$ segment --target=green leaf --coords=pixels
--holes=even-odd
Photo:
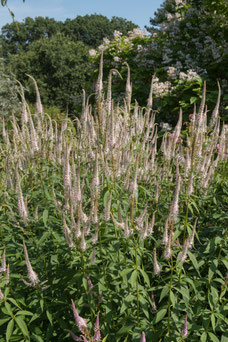
[[[207,340],[207,334],[208,333],[204,332],[203,333],[201,336],[200,341],[202,342],[206,342]]]
[[[3,318],[5,319],[0,319],[0,326],[4,324],[11,319],[9,318]]]
[[[132,324],[125,324],[117,333],[118,336],[121,335],[128,333],[130,329],[131,330],[134,326],[133,322]]]
[[[43,220],[45,227],[47,225],[48,215],[48,211],[46,208],[43,212]]]
[[[10,291],[10,288],[8,287],[7,286],[4,292],[4,297],[8,299],[6,300],[10,299],[8,298],[7,297]]]
[[[190,260],[191,260],[194,267],[199,275],[200,276],[201,276],[199,270],[199,266],[195,256],[192,252],[188,251],[188,253]]]
[[[164,297],[168,295],[169,289],[169,285],[166,285],[162,290],[160,297],[159,302],[160,303]]]
[[[42,339],[43,338],[33,333],[31,337],[33,338],[31,339],[33,339],[37,342],[44,342],[44,340]]]
[[[14,304],[16,306],[20,309],[21,309],[21,308],[18,303],[17,303],[15,299],[11,298],[7,298],[7,300]]]
[[[110,195],[109,191],[105,191],[107,192],[105,193],[103,199],[104,206],[106,209],[108,201],[110,197]]]
[[[21,316],[16,316],[15,319],[18,326],[24,336],[25,337],[29,338],[29,334],[26,323],[24,321]]]
[[[172,291],[171,289],[170,294],[170,299],[173,306],[175,306],[176,302],[176,298],[173,292]]]
[[[215,313],[216,317],[218,317],[222,320],[228,325],[228,318],[224,316],[220,313],[216,313],[216,315]]]
[[[10,338],[13,332],[14,324],[14,320],[12,320],[14,319],[10,320],[7,326],[6,335],[6,340],[7,342],[10,341]]]
[[[150,286],[150,281],[148,276],[144,270],[140,268],[139,269],[139,270],[141,273],[144,279],[145,283],[149,286]]]
[[[228,261],[223,258],[222,261],[228,270]]]
[[[12,317],[13,317],[13,313],[11,307],[11,305],[9,303],[5,302],[5,307],[8,314]]]
[[[133,288],[134,287],[136,286],[136,280],[138,276],[138,271],[136,270],[134,270],[131,275],[129,281]]]
[[[46,312],[48,319],[49,320],[51,325],[53,325],[52,316],[52,315],[47,309]]]
[[[215,335],[211,332],[208,333],[210,337],[213,342],[220,342],[218,338],[215,336],[217,335]]]
[[[129,306],[129,304],[130,306],[135,299],[135,296],[131,294],[130,294],[125,298],[120,310],[120,314],[122,314]]]
[[[85,290],[87,291],[88,289],[88,282],[86,278],[84,276],[82,279],[82,283]]]
[[[199,99],[197,97],[191,97],[190,100],[190,104],[196,103],[195,102]]]
[[[43,313],[44,304],[44,300],[42,298],[40,301],[40,306]]]
[[[122,277],[126,277],[124,276],[126,275],[132,271],[134,269],[130,268],[126,268],[128,269],[124,269],[124,270],[120,272],[120,274]]]
[[[226,335],[222,335],[221,342],[228,342],[228,335],[224,336]]]
[[[187,288],[183,286],[179,289],[177,288],[178,291],[182,294],[184,302],[187,303],[189,302],[189,292],[188,288]]]
[[[17,312],[16,315],[16,316],[19,315],[24,315],[24,316],[28,315],[33,316],[33,313],[25,310],[21,310]]]
[[[212,312],[211,318],[211,322],[212,326],[214,332],[215,330],[215,316]]]
[[[218,266],[218,260],[216,259],[212,261],[210,265],[210,266],[208,273],[208,277],[210,283],[212,279],[217,270]]]
[[[49,232],[45,232],[42,236],[38,242],[38,245],[41,246],[42,246],[44,242],[50,235],[50,233]]]
[[[161,309],[156,315],[153,322],[155,323],[153,324],[156,324],[164,318],[167,312],[167,309]]]

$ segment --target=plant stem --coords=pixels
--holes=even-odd
[[[114,230],[116,239],[118,240],[118,236],[116,226],[114,223]],[[118,261],[120,265],[120,253],[118,248]]]
[[[169,294],[168,305],[168,337],[170,334],[170,325],[171,309],[171,299],[170,294],[172,287],[173,272],[174,270],[173,262],[173,258],[171,255],[171,269],[170,284]]]
[[[188,216],[189,207],[188,209],[189,199],[189,195],[187,198],[187,206],[185,219],[184,228],[184,232],[183,241],[185,241],[186,232],[187,228]]]
[[[136,239],[135,241],[135,268],[137,272],[136,283],[136,287],[137,303],[137,326],[139,326],[139,291],[138,276],[138,261],[137,252],[137,248]]]

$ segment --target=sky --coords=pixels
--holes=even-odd
[[[109,19],[113,16],[122,17],[132,21],[142,28],[146,25],[150,26],[149,19],[154,16],[154,12],[158,9],[163,2],[163,0],[25,0],[25,3],[21,0],[8,0],[8,6],[15,16],[15,20],[21,21],[28,16],[34,18],[38,16],[53,18],[57,20],[63,21],[67,18],[72,19],[79,15],[83,16],[87,14],[101,14],[108,17]],[[7,23],[11,23],[12,19],[7,8],[0,7],[0,28]]]

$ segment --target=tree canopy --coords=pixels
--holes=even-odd
[[[19,103],[17,95],[17,84],[15,80],[13,78],[5,69],[5,67],[4,62],[2,58],[0,58],[0,116],[2,120],[3,116],[7,121],[7,114],[18,111],[19,107]]]
[[[31,73],[37,80],[45,101],[50,104],[54,102],[64,108],[72,108],[74,102],[72,96],[78,97],[82,87],[86,86],[90,93],[92,83],[97,79],[97,70],[100,52],[104,51],[105,64],[104,76],[108,75],[110,69],[114,67],[119,69],[125,80],[128,71],[124,62],[128,63],[131,69],[131,80],[133,84],[133,100],[138,99],[140,104],[144,104],[148,96],[148,88],[150,84],[152,75],[156,74],[154,81],[154,94],[156,98],[154,105],[156,109],[163,108],[163,114],[158,115],[161,120],[168,116],[172,122],[176,117],[180,107],[185,108],[186,112],[198,101],[202,90],[203,80],[207,81],[207,95],[208,105],[212,107],[217,98],[217,81],[219,81],[222,91],[222,112],[224,116],[226,105],[226,94],[228,87],[228,5],[226,0],[213,1],[209,0],[165,0],[150,21],[151,26],[146,29],[152,34],[146,35],[133,23],[122,18],[114,17],[110,20],[104,16],[96,14],[81,16],[61,22],[48,18],[38,17],[34,19],[28,17],[21,23],[13,23],[6,25],[2,28],[1,42],[3,50],[3,56],[8,66],[20,81],[27,83],[25,73]],[[114,89],[116,83],[116,95],[120,97],[124,95],[125,88],[124,81],[113,79]],[[75,55],[69,63],[70,54],[75,52]],[[91,57],[89,61],[88,53],[89,48]],[[73,51],[68,47],[71,43]],[[75,45],[79,47],[78,53]]]
[[[11,54],[15,54],[19,53],[23,51],[27,51],[31,43],[43,38],[49,38],[58,32],[61,32],[62,30],[63,23],[52,18],[44,17],[39,16],[34,19],[29,17],[25,18],[23,22],[13,22],[2,27],[1,39],[3,50],[4,58]]]
[[[122,74],[126,75],[126,67],[123,62],[128,62],[131,69],[131,80],[133,84],[133,99],[139,100],[143,105],[148,97],[148,88],[150,84],[152,75],[156,74],[154,81],[154,94],[156,98],[154,105],[157,110],[162,108],[162,112],[158,116],[160,120],[168,119],[172,122],[176,120],[180,107],[184,108],[185,112],[191,111],[194,103],[198,102],[202,91],[203,81],[207,80],[207,98],[210,111],[217,101],[217,81],[219,81],[222,89],[221,113],[225,118],[228,84],[228,25],[227,4],[225,0],[221,0],[217,3],[201,0],[166,0],[150,20],[151,26],[147,28],[152,36],[144,35],[136,30],[126,36],[117,34],[111,42],[107,42],[103,47],[104,52],[105,66],[107,70],[114,67],[119,68]],[[124,93],[124,83],[118,79],[116,89],[118,94]],[[99,55],[99,50],[93,54],[94,63],[98,63]]]
[[[57,21],[53,18],[43,17],[37,17],[34,19],[28,17],[21,23],[13,22],[4,26],[0,38],[0,43],[2,47],[2,55],[8,68],[15,76],[20,81],[30,89],[30,84],[26,74],[30,74],[35,77],[39,85],[44,104],[50,105],[56,105],[65,110],[73,110],[75,102],[81,101],[81,91],[87,82],[89,89],[91,84],[90,79],[91,71],[89,59],[89,48],[95,48],[103,42],[103,38],[112,39],[113,32],[118,29],[126,33],[131,29],[138,26],[133,23],[122,18],[114,17],[110,20],[102,15],[92,14],[94,15],[79,16],[72,20],[68,18],[65,22]],[[29,100],[33,101],[33,95],[28,95]]]
[[[68,19],[64,22],[58,21],[52,18],[44,17],[37,17],[34,19],[29,17],[25,18],[23,22],[13,22],[2,27],[1,41],[3,46],[3,53],[5,58],[10,54],[16,54],[22,51],[27,51],[31,43],[42,38],[49,38],[59,32],[75,42],[77,41],[81,41],[85,44],[95,48],[102,43],[104,37],[110,39],[113,35],[114,30],[121,30],[125,35],[130,30],[138,26],[133,23],[122,18],[114,17],[110,20],[106,17],[102,15],[93,14],[93,15],[78,16],[74,19]]]
[[[58,33],[48,38],[42,38],[32,43],[27,51],[23,51],[18,54],[10,56],[9,63],[11,70],[26,87],[32,91],[26,97],[32,102],[34,101],[34,96],[30,82],[25,74],[30,74],[37,80],[43,102],[51,106],[58,106],[63,109],[72,111],[75,103],[74,96],[79,96],[85,83],[89,71],[88,54],[88,48],[81,42],[74,42],[60,33]]]

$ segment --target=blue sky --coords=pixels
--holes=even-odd
[[[15,20],[21,21],[26,17],[46,16],[52,18],[63,21],[67,18],[73,19],[78,15],[94,14],[95,13],[104,15],[110,18],[113,16],[117,16],[125,18],[134,22],[142,28],[146,25],[149,25],[149,18],[153,17],[154,13],[160,6],[163,2],[163,0],[25,0],[24,4],[21,0],[8,0],[8,5],[15,15]],[[7,23],[11,23],[12,19],[7,9],[0,6],[0,28]]]

